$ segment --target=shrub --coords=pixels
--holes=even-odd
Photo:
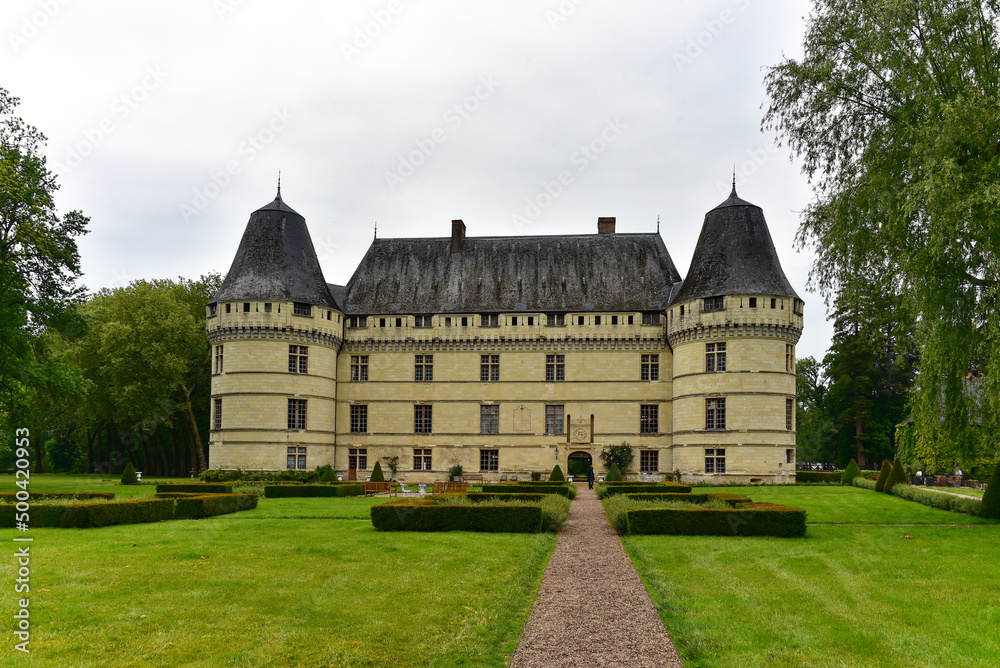
[[[556,464],[551,473],[549,477],[548,482],[566,482],[566,478],[558,464]]]
[[[371,522],[378,531],[450,531],[455,530],[489,532],[538,533],[542,525],[542,507],[538,505],[489,505],[441,503],[427,499],[398,501],[372,506],[371,511]]]
[[[527,493],[550,494],[558,494],[570,499],[575,498],[577,491],[575,486],[567,483],[521,485],[518,483],[501,483],[497,484],[484,484],[482,487],[482,493]]]
[[[985,518],[1000,519],[1000,460],[997,465],[988,483],[981,502],[980,509],[980,515]]]
[[[738,509],[676,508],[643,508],[626,511],[628,534],[653,534],[796,537],[806,535],[806,510],[767,503],[750,503]]]
[[[86,504],[42,504],[31,506],[30,526],[35,527],[87,528],[113,525],[152,522],[173,519],[174,499],[135,499],[133,500]],[[1,504],[0,509],[0,527],[14,527],[15,505]]]
[[[905,484],[900,483],[891,488],[891,493],[901,498],[939,509],[976,516],[981,513],[981,500],[968,498],[944,492],[935,492]]]
[[[892,490],[898,485],[910,486],[909,479],[899,458],[896,458],[893,464],[884,485],[884,491],[891,493],[896,493]]]
[[[121,475],[120,483],[124,485],[130,485],[137,484],[138,480],[135,469],[130,461],[129,461]]]
[[[603,499],[609,496],[619,494],[642,493],[690,493],[692,488],[688,485],[670,482],[662,482],[658,483],[635,483],[601,484],[597,486],[596,495],[598,499]]]
[[[841,480],[843,484],[851,485],[854,479],[861,476],[862,474],[858,466],[856,461],[852,458],[849,463],[842,476]]]
[[[439,495],[435,497],[441,504],[449,504],[466,505],[470,503],[487,505],[542,506],[542,518],[541,531],[546,532],[558,533],[564,525],[569,515],[571,503],[568,499],[559,495],[545,494],[495,494],[471,493],[466,495],[456,494]]]
[[[625,535],[627,531],[627,511],[639,508],[712,508],[723,509],[731,507],[723,501],[708,494],[674,495],[618,495],[609,497],[602,503],[610,525],[620,535]],[[634,498],[641,497],[676,497],[674,498]]]
[[[385,482],[385,480],[380,463],[377,460],[371,474],[370,479],[371,482]]]
[[[876,481],[860,476],[853,479],[852,484],[857,487],[872,490],[876,490]]]
[[[455,477],[460,479],[463,475],[463,467],[459,464],[455,464],[449,468],[449,471],[447,481],[454,481]]]
[[[63,492],[59,491],[39,492],[31,491],[30,496],[31,501],[40,500],[62,500],[67,499],[90,500],[92,499],[113,500],[115,496],[113,493],[105,492]],[[4,492],[0,494],[0,501],[9,502],[13,503],[17,501],[16,492]]]
[[[346,497],[364,495],[364,483],[342,483],[340,484],[310,485],[265,485],[264,490],[264,497],[269,498],[314,497]]]
[[[186,483],[162,483],[156,485],[156,492],[186,492],[204,494],[229,494],[233,493],[233,485],[229,484]]]
[[[891,470],[891,465],[889,460],[883,460],[882,466],[878,477],[876,481],[876,491],[881,492],[886,492],[885,488],[885,484]]]
[[[605,478],[605,482],[619,482],[623,481],[621,472],[616,464],[612,464],[609,469],[607,474]]]
[[[843,471],[796,471],[796,483],[823,483],[825,484],[842,483]]]
[[[175,499],[174,519],[195,519],[232,513],[255,508],[259,502],[257,496],[252,494],[213,494],[202,496],[183,496]]]

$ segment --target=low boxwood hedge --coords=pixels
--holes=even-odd
[[[939,509],[976,516],[980,515],[981,503],[979,499],[970,498],[944,492],[935,492],[912,486],[908,484],[898,483],[890,489],[892,494],[901,498]]]
[[[861,488],[873,490],[876,490],[876,481],[863,477],[857,477],[852,481],[852,485]]]
[[[541,502],[549,494],[539,493],[510,493],[488,492],[472,492],[472,493],[441,495],[434,495],[433,499],[442,496],[465,496],[471,501],[477,502],[495,500],[502,501],[506,500],[519,501],[526,501]]]
[[[843,484],[844,470],[826,471],[809,471],[803,470],[801,471],[796,471],[796,482],[801,483],[816,483]]]
[[[196,519],[232,513],[256,508],[258,504],[258,497],[253,494],[213,494],[202,496],[190,496],[175,498],[174,519]]]
[[[628,534],[704,535],[798,537],[806,534],[806,510],[767,503],[748,503],[737,509],[661,508],[635,509],[627,512]]]
[[[511,483],[500,483],[496,484],[484,484],[481,491],[485,493],[491,492],[498,493],[529,493],[552,494],[559,494],[571,499],[575,498],[577,492],[575,487],[572,483],[556,484],[547,484],[537,483],[533,484]]]
[[[730,506],[735,508],[744,503],[750,503],[751,499],[741,495],[725,493],[655,493],[644,492],[640,493],[628,493],[621,495],[631,499],[650,501],[680,501],[694,503],[704,503],[710,498],[715,498],[721,500]]]
[[[691,493],[692,486],[671,482],[614,482],[598,484],[596,493],[598,500],[616,494],[639,493]]]
[[[329,484],[311,485],[265,485],[264,490],[264,497],[269,498],[314,497],[340,497],[359,496],[364,493],[364,483],[343,483],[334,485]]]
[[[233,484],[209,483],[161,483],[156,485],[156,492],[189,492],[205,494],[229,494],[233,493]]]
[[[86,504],[31,505],[29,525],[35,527],[84,528],[151,522],[173,519],[174,499],[134,499],[133,500]],[[15,527],[15,504],[0,504],[0,527]]]
[[[404,500],[371,506],[371,522],[378,531],[461,531],[527,533],[538,533],[542,528],[542,506],[441,505],[430,499],[417,500]]]
[[[81,500],[98,499],[111,500],[115,497],[114,493],[106,492],[64,492],[60,491],[44,492],[40,492],[30,491],[30,500],[34,501],[38,500],[55,499],[59,500],[68,499],[77,499]],[[7,502],[17,502],[16,496],[17,492],[4,492],[0,494],[0,501]]]

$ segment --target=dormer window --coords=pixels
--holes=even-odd
[[[245,313],[249,313],[250,311],[250,302],[244,302],[243,305],[243,312]]]
[[[723,296],[716,296],[712,297],[704,298],[704,311],[707,312],[724,310],[724,300]]]
[[[311,305],[306,303],[297,302],[293,302],[293,314],[301,316],[311,316]]]

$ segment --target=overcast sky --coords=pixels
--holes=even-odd
[[[381,237],[448,236],[452,219],[464,219],[470,236],[595,233],[598,216],[616,216],[618,232],[651,232],[658,226],[677,268],[685,276],[705,213],[728,196],[734,162],[740,196],[762,207],[786,275],[806,303],[806,325],[797,355],[823,357],[832,334],[820,295],[805,291],[812,255],[793,246],[800,213],[812,198],[808,182],[772,134],[760,131],[766,67],[800,54],[807,0],[530,1],[378,0],[333,3],[253,0],[4,0],[0,85],[22,100],[19,115],[48,135],[47,156],[59,175],[58,209],[80,209],[91,218],[90,233],[80,241],[85,285],[92,291],[142,278],[191,277],[228,270],[250,213],[273,199],[279,168],[284,201],[306,217],[327,282],[346,283],[371,242],[376,222]]]

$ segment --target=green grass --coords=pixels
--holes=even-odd
[[[1000,525],[852,487],[760,487],[745,490],[750,498],[806,508],[811,523],[804,539],[630,536],[623,541],[688,668],[826,666],[910,667],[915,666],[993,667],[1000,655],[1000,571],[995,567]]]
[[[978,498],[982,498],[985,490],[974,489],[970,488],[958,488],[936,487],[918,486],[918,488],[923,490],[970,496],[974,496]]]
[[[199,482],[190,478],[143,478],[143,484],[135,485],[120,485],[119,480],[120,476],[93,474],[32,474],[29,479],[29,491],[66,491],[109,492],[114,493],[116,499],[123,499],[147,496],[153,496],[155,492],[155,483],[180,482]],[[4,473],[0,475],[0,492],[17,490],[14,474]]]
[[[42,666],[86,665],[91,666],[504,666],[513,651],[555,543],[555,535],[381,533],[369,524],[369,507],[389,499],[335,498],[327,499],[261,499],[258,509],[210,519],[87,529],[34,529],[31,567],[32,663]],[[33,489],[67,489],[67,480],[32,477]],[[0,561],[0,582],[14,582],[14,559]],[[3,596],[0,614],[11,620],[15,597]],[[106,489],[86,478],[70,489]],[[20,665],[24,662],[5,651],[0,665]],[[17,532],[2,529],[0,541],[9,544]]]

